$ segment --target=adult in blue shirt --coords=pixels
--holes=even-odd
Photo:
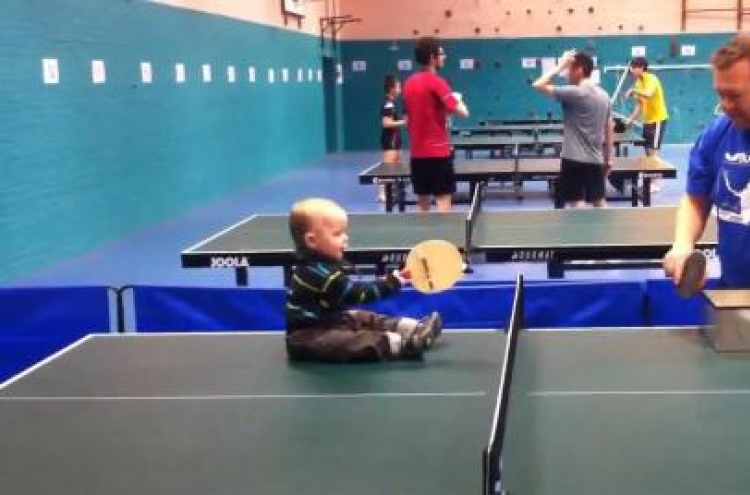
[[[739,34],[712,55],[714,89],[719,97],[724,115],[718,117],[706,127],[697,140],[690,153],[686,193],[681,200],[677,213],[674,243],[663,261],[665,272],[679,284],[687,258],[704,231],[712,207],[716,207],[718,222],[718,254],[721,265],[722,282],[729,287],[750,288],[750,34]]]

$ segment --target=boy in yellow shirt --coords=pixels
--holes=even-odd
[[[652,73],[648,71],[648,61],[643,57],[636,57],[631,60],[629,70],[635,81],[634,85],[626,92],[625,97],[634,97],[637,101],[633,112],[626,120],[626,125],[630,126],[639,116],[643,123],[644,148],[647,156],[656,156],[662,142],[668,118],[668,113],[662,85],[658,77]],[[652,181],[652,189],[659,190],[658,184]]]

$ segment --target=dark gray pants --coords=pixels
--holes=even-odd
[[[386,316],[365,310],[351,310],[343,313],[339,321],[320,328],[307,328],[287,332],[286,343],[289,357],[294,360],[333,362],[361,362],[386,360],[394,357],[390,345],[386,332],[403,333],[403,329],[398,326],[413,325],[413,319]]]

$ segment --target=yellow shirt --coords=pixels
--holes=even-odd
[[[643,92],[653,94],[650,98],[638,96],[638,99],[641,106],[641,116],[643,123],[654,123],[663,121],[668,119],[668,113],[664,96],[661,84],[658,78],[654,75],[648,72],[644,72],[636,81],[634,87],[639,93]]]

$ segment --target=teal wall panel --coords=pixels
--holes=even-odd
[[[630,46],[645,46],[650,64],[705,64],[714,50],[728,39],[730,34],[681,34],[677,35],[662,35],[497,39],[451,39],[443,41],[449,58],[441,74],[447,78],[455,90],[463,93],[472,113],[471,118],[459,124],[473,124],[485,119],[518,119],[560,117],[560,108],[557,103],[536,93],[529,85],[540,73],[540,69],[523,69],[521,62],[522,58],[554,57],[571,48],[586,51],[597,57],[600,66],[625,65],[630,57]],[[379,125],[378,111],[382,96],[382,78],[387,73],[397,73],[404,79],[412,72],[396,70],[398,61],[412,59],[413,40],[351,41],[342,43],[342,54],[345,73],[344,95],[345,103],[345,145],[347,149],[374,149],[378,147]],[[669,143],[691,142],[710,119],[717,100],[712,90],[710,71],[705,69],[656,71],[663,83],[671,116],[666,138]],[[610,94],[616,89],[618,74],[610,72],[602,76],[602,85]],[[682,57],[678,47],[683,44],[696,44],[696,57]],[[459,70],[460,59],[477,59],[480,65],[474,70]],[[360,60],[367,62],[367,71],[354,73],[351,62]],[[630,112],[633,103],[617,100],[615,111]]]
[[[161,6],[140,0],[3,0],[0,4],[0,234],[0,282],[109,241],[279,173],[298,167],[325,154],[323,87],[317,80],[308,81],[308,71],[320,69],[320,49],[317,37],[206,14]],[[60,60],[60,85],[46,85],[42,83],[41,60],[48,57]],[[107,84],[91,84],[90,60],[99,58],[106,63]],[[139,62],[151,61],[154,74],[154,84],[141,84]],[[174,63],[186,65],[187,81],[181,85],[174,82]],[[212,64],[213,83],[202,83],[200,65]],[[237,70],[237,83],[227,83],[226,67],[232,63]],[[247,66],[256,66],[257,83],[248,83]],[[266,81],[269,67],[276,70],[276,85]],[[283,67],[290,69],[290,83],[280,82]],[[305,81],[297,83],[297,69],[303,68]]]

